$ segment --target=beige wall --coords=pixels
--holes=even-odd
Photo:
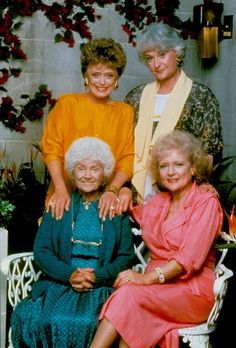
[[[21,103],[20,94],[33,94],[41,83],[47,84],[49,89],[53,91],[53,95],[56,97],[63,93],[79,91],[83,89],[83,82],[81,76],[79,60],[79,45],[81,41],[77,34],[76,39],[76,44],[73,49],[69,48],[64,43],[54,44],[54,26],[39,12],[32,17],[24,19],[24,25],[18,33],[22,41],[22,47],[29,59],[22,64],[23,72],[19,78],[11,79],[6,86],[10,95],[14,97],[14,102]],[[236,142],[235,138],[236,128],[236,117],[235,113],[236,105],[236,25],[235,21],[236,15],[236,2],[231,0],[224,0],[224,15],[234,15],[234,24],[235,28],[233,39],[220,41],[220,55],[215,65],[210,68],[205,68],[197,53],[196,41],[188,39],[188,49],[184,69],[192,78],[208,85],[216,95],[220,103],[221,108],[225,146],[224,155],[236,154]],[[119,88],[114,97],[121,100],[131,88],[141,83],[146,82],[152,79],[146,67],[138,61],[135,48],[128,44],[127,35],[120,29],[124,19],[114,11],[114,5],[108,5],[103,8],[98,8],[96,12],[102,14],[102,20],[90,26],[95,37],[109,36],[119,41],[127,52],[128,62],[125,72],[121,79]],[[29,161],[31,153],[29,144],[33,141],[40,141],[44,120],[24,123],[28,131],[22,134],[10,131],[0,123],[0,150],[5,149],[6,153],[5,159],[9,161],[13,160],[18,163]],[[182,0],[178,14],[183,21],[192,16],[192,7],[203,2],[201,1]],[[38,175],[42,170],[42,166],[40,156],[35,160],[35,168]],[[150,0],[150,5],[155,2]]]

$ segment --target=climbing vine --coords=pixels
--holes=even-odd
[[[16,32],[23,25],[22,18],[27,17],[32,17],[36,11],[41,11],[56,27],[55,43],[64,42],[70,47],[74,47],[75,42],[74,33],[78,33],[82,39],[92,39],[92,34],[88,25],[100,20],[101,16],[96,14],[95,5],[102,7],[113,4],[117,13],[125,19],[121,29],[127,34],[129,43],[135,46],[136,33],[151,23],[157,21],[162,21],[179,29],[183,38],[194,37],[194,30],[192,22],[188,20],[185,22],[181,21],[175,14],[175,10],[179,8],[180,0],[155,0],[155,8],[149,5],[147,0],[99,0],[95,1],[91,0],[64,0],[53,2],[50,6],[41,0],[1,0],[0,9],[0,63],[4,62],[4,68],[0,69],[0,90],[4,95],[2,98],[0,106],[0,121],[11,130],[24,133],[26,129],[22,124],[27,119],[33,121],[42,117],[43,113],[43,108],[47,106],[53,106],[55,102],[51,92],[47,89],[47,85],[41,85],[34,96],[22,95],[21,98],[27,102],[19,107],[14,106],[12,98],[8,95],[5,85],[10,78],[16,78],[20,76],[22,71],[21,67],[11,67],[13,61],[17,62],[26,61],[28,57],[21,47],[21,41]]]

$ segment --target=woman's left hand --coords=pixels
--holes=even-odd
[[[142,274],[134,271],[130,269],[129,269],[119,273],[119,274],[113,285],[114,288],[117,288],[125,284],[133,284],[131,283],[143,285],[146,284],[146,274]]]
[[[132,209],[132,191],[127,187],[122,187],[119,192],[118,197],[118,203],[116,207],[116,213],[117,215],[121,215],[122,213],[127,211],[128,209]]]

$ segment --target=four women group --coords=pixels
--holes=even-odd
[[[34,284],[32,294],[18,305],[12,314],[12,334],[14,347],[54,347],[103,348],[116,346],[122,348],[178,347],[178,328],[196,324],[206,320],[214,302],[213,292],[215,255],[213,246],[222,226],[222,212],[217,196],[201,186],[209,180],[212,164],[219,158],[222,148],[222,135],[219,110],[217,100],[208,88],[189,79],[180,68],[184,55],[185,47],[184,42],[173,28],[161,23],[149,26],[142,34],[138,43],[138,51],[156,78],[153,83],[138,88],[128,94],[126,101],[132,103],[138,113],[138,120],[135,130],[135,150],[133,146],[134,140],[133,108],[122,102],[113,101],[110,97],[125,67],[125,56],[121,46],[110,39],[95,39],[81,48],[81,65],[87,92],[60,97],[56,105],[49,115],[42,140],[44,160],[53,179],[46,202],[46,210],[35,241],[34,251],[35,261],[43,272],[42,278]],[[141,227],[143,239],[149,251],[149,261],[144,274],[134,272],[131,267],[134,261],[131,231],[126,211],[129,205],[131,213]],[[130,190],[122,186],[131,179],[139,202],[148,201],[133,208]],[[100,312],[99,327],[94,338]]]

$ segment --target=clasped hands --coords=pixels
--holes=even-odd
[[[69,281],[72,287],[75,291],[87,291],[91,290],[94,286],[95,281],[96,279],[93,268],[77,268],[71,275],[69,279]]]

